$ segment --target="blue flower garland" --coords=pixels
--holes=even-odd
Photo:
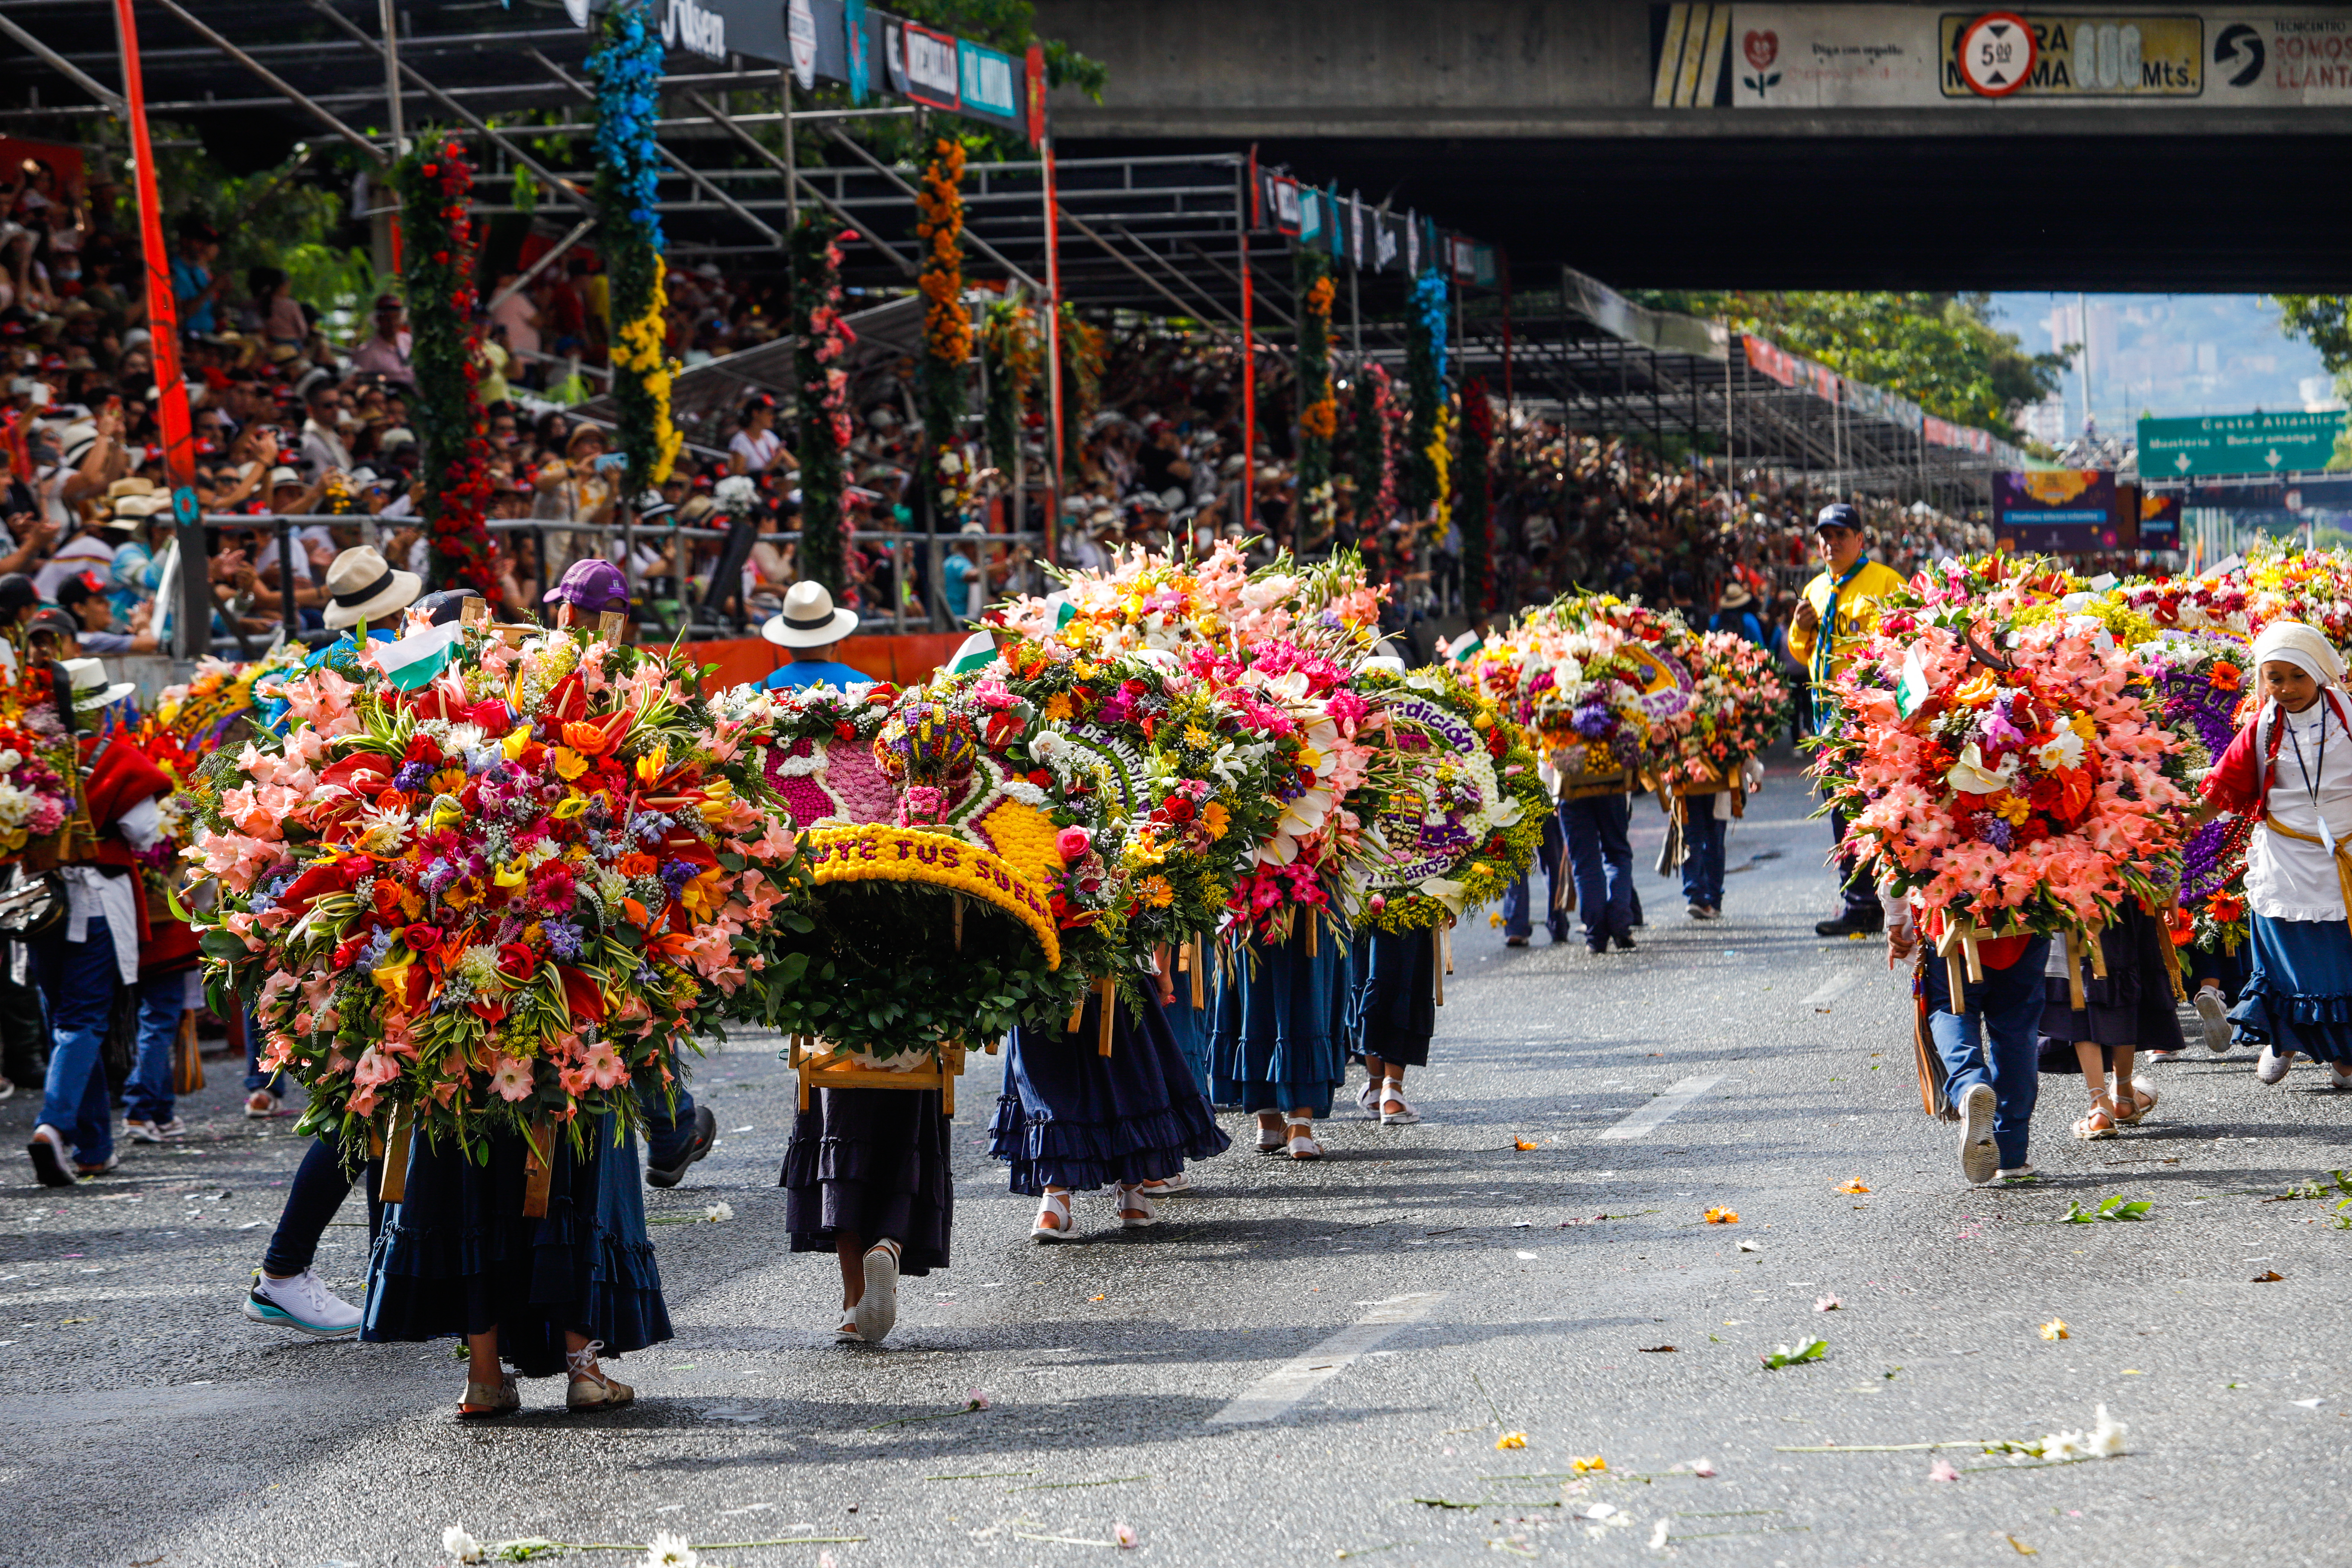
[[[599,22],[598,44],[586,64],[596,90],[596,198],[607,265],[619,449],[626,458],[625,499],[630,501],[667,477],[683,442],[670,414],[669,390],[676,365],[667,356],[662,226],[656,207],[659,167],[656,131],[665,50],[644,0],[620,0]]]
[[[1447,285],[1443,272],[1433,268],[1420,274],[1409,288],[1406,362],[1409,424],[1405,457],[1404,501],[1415,514],[1441,521],[1447,497],[1447,476],[1437,454],[1443,450],[1444,436],[1442,421],[1448,396],[1444,380],[1447,354]]]
[[[597,128],[593,142],[602,183],[608,182],[631,225],[642,230],[646,243],[658,254],[665,243],[656,206],[659,163],[657,153],[658,85],[664,71],[664,48],[644,0],[625,0],[606,12],[599,45],[587,59],[586,69],[596,89]]]

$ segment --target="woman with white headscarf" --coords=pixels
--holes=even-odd
[[[2252,647],[2260,704],[2255,719],[2241,730],[2201,786],[2207,812],[2231,811],[2255,820],[2246,856],[2245,889],[2252,921],[2252,973],[2230,1016],[2242,1040],[2263,1046],[2256,1076],[2266,1084],[2281,1081],[2296,1053],[2329,1066],[2336,1089],[2352,1089],[2352,705],[2347,705],[2344,660],[2320,632],[2304,623],[2282,620],[2266,626]]]

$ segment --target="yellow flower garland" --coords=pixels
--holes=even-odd
[[[670,396],[673,375],[679,366],[665,357],[666,261],[656,256],[654,283],[644,314],[620,325],[610,354],[614,369],[636,374],[656,407],[655,432],[658,453],[649,482],[657,486],[668,478],[683,445],[683,435],[672,424]]]
[[[1437,411],[1427,453],[1435,479],[1436,498],[1433,503],[1431,520],[1435,527],[1430,542],[1442,543],[1451,531],[1450,437],[1456,417],[1451,405],[1441,405]]]
[[[874,879],[929,883],[978,898],[1015,917],[1037,938],[1052,969],[1058,969],[1061,956],[1056,924],[1046,899],[1013,870],[1003,859],[963,839],[940,833],[876,823],[811,830],[803,840],[816,885]]]

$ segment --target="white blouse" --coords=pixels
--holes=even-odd
[[[2301,713],[2278,712],[2277,721],[2284,723],[2265,802],[2268,815],[2282,826],[2322,840],[2316,843],[2288,837],[2263,825],[2252,833],[2247,851],[2245,884],[2251,910],[2270,919],[2305,921],[2345,921],[2347,912],[2329,845],[2352,837],[2352,736],[2326,697]]]

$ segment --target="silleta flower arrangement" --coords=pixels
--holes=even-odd
[[[1710,632],[1697,637],[1691,651],[1695,670],[1690,723],[1676,738],[1665,777],[1675,784],[1715,784],[1734,781],[1743,762],[1761,755],[1788,724],[1790,694],[1769,651],[1733,633]]]
[[[1968,918],[1996,934],[2096,931],[2128,896],[2159,908],[2177,881],[2189,773],[2180,741],[2163,722],[2159,700],[2136,655],[2116,644],[2095,616],[2073,615],[2019,628],[2006,626],[1983,606],[1958,603],[1882,627],[1835,681],[1834,727],[1822,736],[1813,766],[1832,805],[1848,816],[1850,842],[1874,874],[1951,921]]]
[[[359,1152],[397,1107],[427,1136],[473,1142],[487,1129],[552,1122],[583,1136],[583,1118],[640,1119],[633,1084],[661,1091],[673,1081],[675,1051],[725,1019],[762,1019],[799,966],[770,956],[785,931],[805,926],[803,869],[787,815],[692,690],[693,667],[654,651],[608,647],[581,630],[536,634],[516,647],[469,630],[446,668],[416,692],[397,691],[381,673],[383,644],[370,644],[357,681],[321,668],[285,682],[291,728],[208,763],[190,858],[221,890],[216,908],[194,915],[215,998],[235,992],[261,1037],[264,1070],[290,1070],[310,1092],[303,1126]]]
[[[1363,920],[1381,931],[1412,931],[1446,923],[1503,895],[1538,854],[1550,803],[1527,736],[1490,702],[1445,668],[1431,668],[1399,676],[1372,670],[1358,675],[1357,683],[1387,716],[1404,780],[1374,826],[1386,850],[1373,864]]]
[[[1066,572],[1059,593],[1045,598],[1023,596],[998,607],[993,617],[1008,629],[1034,640],[1055,642],[1103,659],[1142,649],[1172,651],[1197,643],[1238,655],[1263,639],[1283,639],[1352,668],[1378,639],[1380,607],[1386,591],[1368,585],[1361,559],[1352,551],[1337,552],[1329,562],[1304,567],[1285,555],[1253,573],[1236,543],[1221,540],[1198,562],[1131,549],[1118,552],[1108,572]]]
[[[71,818],[74,804],[72,746],[68,740],[61,749],[55,741],[45,742],[16,725],[0,724],[0,863],[22,858],[29,847],[54,838]]]
[[[2249,645],[2225,632],[2174,632],[2154,638],[2136,648],[2162,698],[2164,719],[2181,737],[2191,780],[2198,780],[2226,748],[2256,703]],[[2189,918],[2188,938],[2200,948],[2234,952],[2249,932],[2248,910],[2243,892],[2244,858],[2251,821],[2234,816],[2201,824],[2185,841],[2179,898]]]
[[[799,824],[887,822],[896,814],[898,788],[876,760],[873,744],[900,696],[898,687],[878,682],[845,689],[821,685],[765,690],[748,686],[728,689],[711,700],[724,733],[739,734],[757,750],[764,778]]]
[[[1674,743],[1691,722],[1692,674],[1675,651],[1691,640],[1681,617],[1608,595],[1569,595],[1541,610],[1528,613],[1481,650],[1473,667],[1481,689],[1514,721],[1528,729],[1549,752],[1565,788],[1631,776],[1666,764]]]

